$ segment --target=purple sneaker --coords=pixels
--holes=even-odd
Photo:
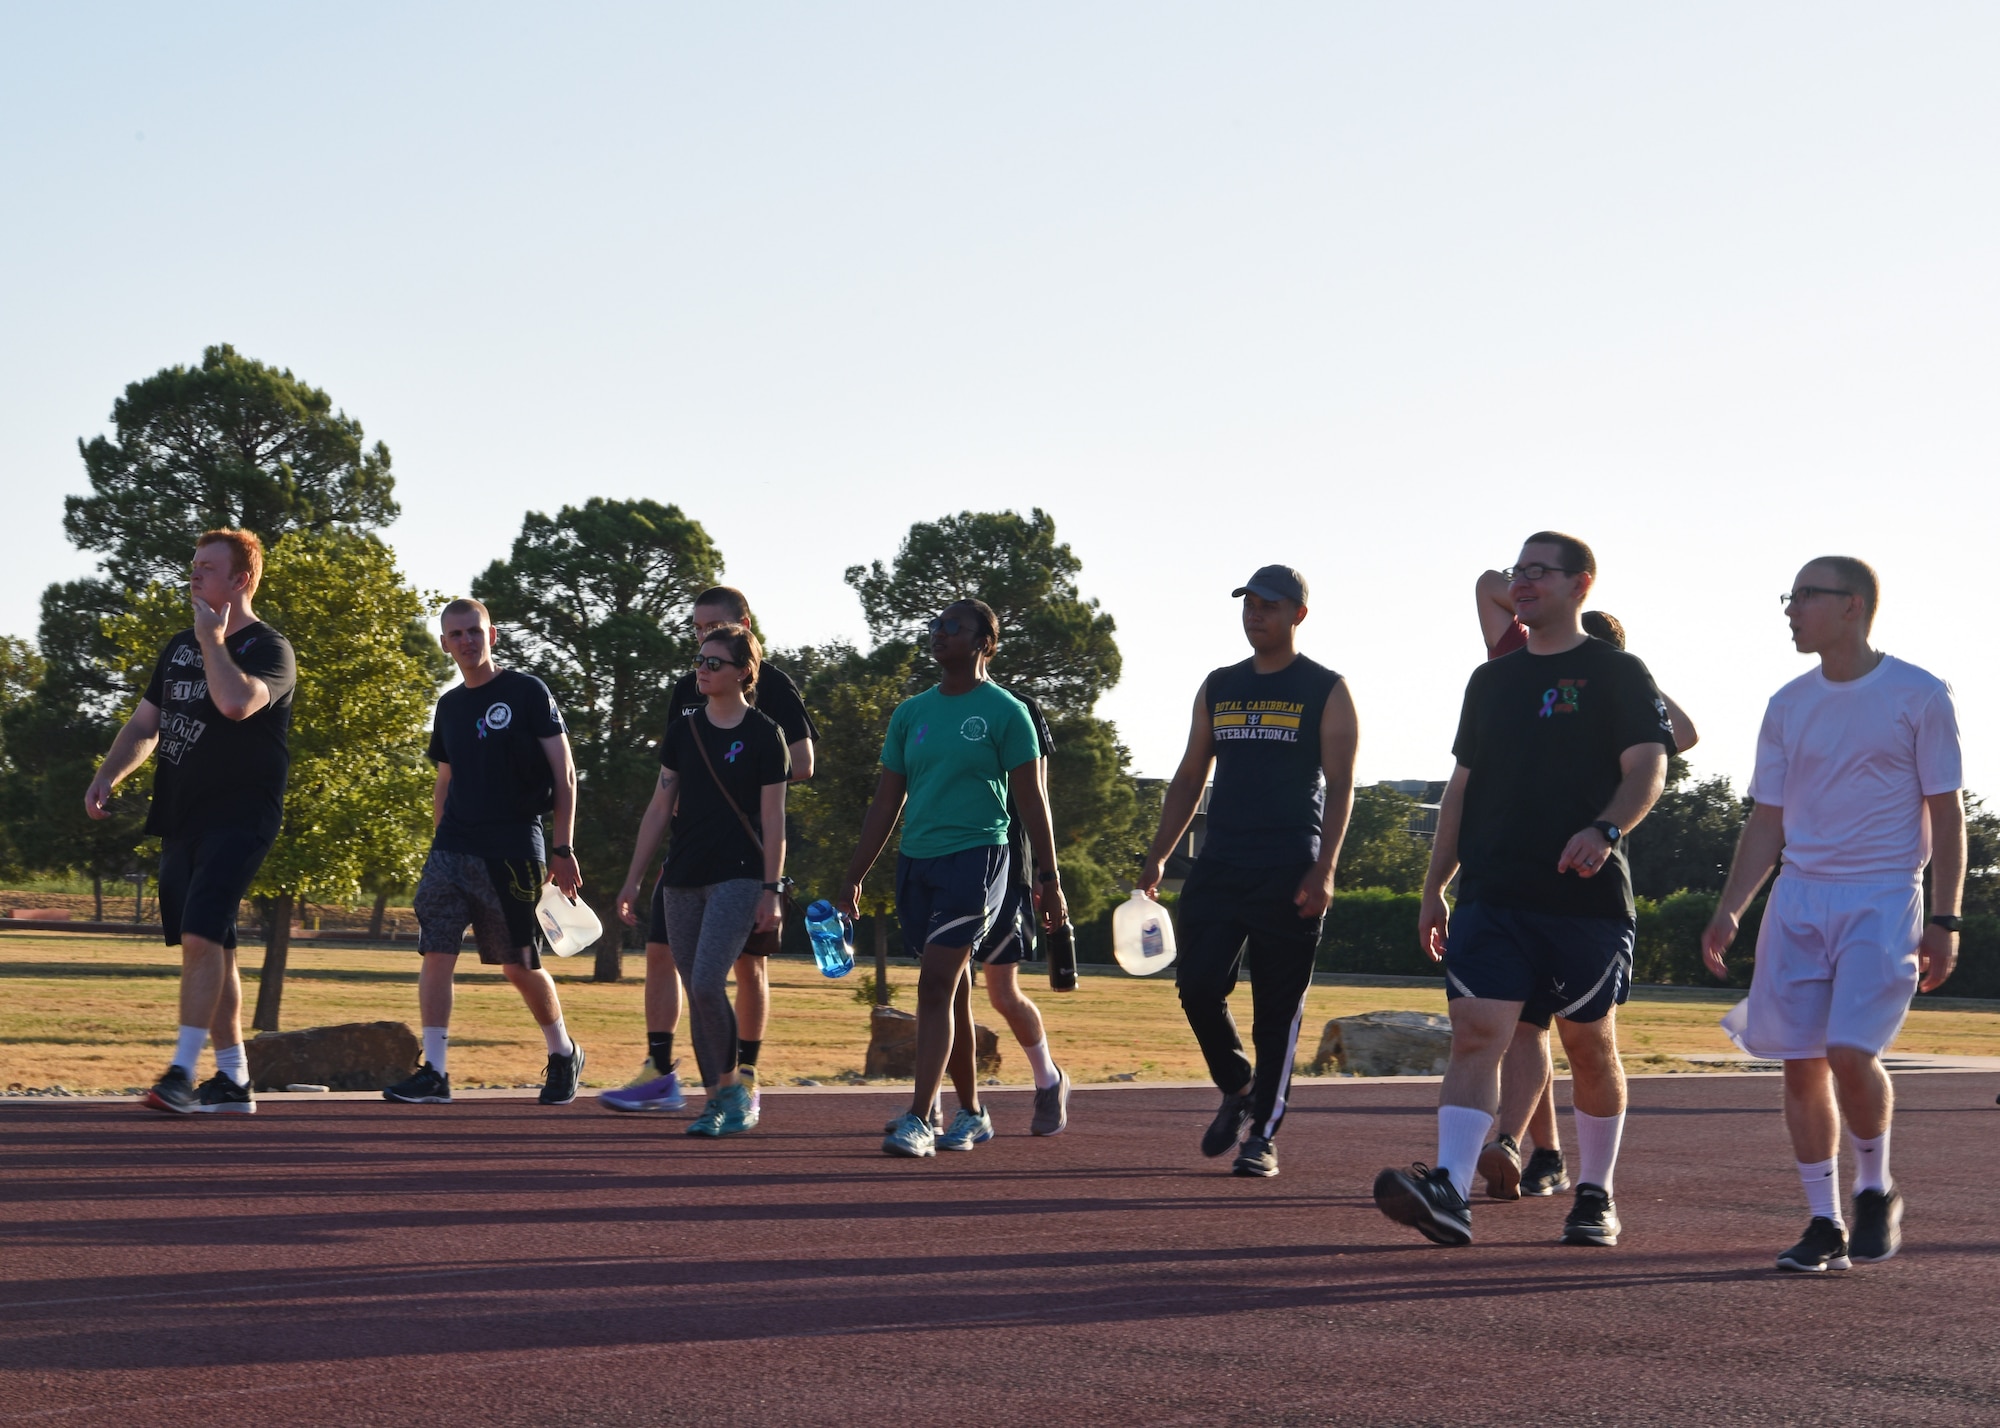
[[[632,1082],[623,1087],[602,1092],[598,1098],[601,1106],[608,1110],[620,1112],[667,1112],[681,1110],[687,1103],[674,1069],[670,1067],[663,1075],[650,1057]]]

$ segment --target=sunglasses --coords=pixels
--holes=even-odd
[[[973,622],[955,617],[942,617],[930,620],[928,624],[929,632],[933,635],[954,635],[972,630],[976,627]]]
[[[703,655],[697,657],[694,662],[695,669],[699,671],[717,672],[726,667],[743,667],[739,662],[717,656],[709,656]]]

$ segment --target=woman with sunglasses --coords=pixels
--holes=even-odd
[[[751,1093],[738,1074],[737,1021],[727,990],[728,977],[752,932],[778,926],[785,850],[784,807],[791,760],[781,726],[749,704],[763,655],[754,635],[743,625],[729,624],[708,631],[700,647],[694,677],[706,705],[671,725],[660,747],[661,775],[640,828],[628,885],[636,885],[664,830],[670,830],[670,850],[655,890],[654,924],[665,927],[687,982],[694,1054],[708,1100],[687,1134],[711,1137],[740,1133],[756,1123]]]
[[[1036,908],[1046,929],[1065,919],[1048,804],[1038,773],[1040,746],[1027,707],[987,679],[987,665],[997,648],[997,619],[983,601],[958,600],[930,623],[931,649],[941,671],[939,684],[901,703],[893,713],[882,753],[883,770],[836,905],[855,917],[860,886],[902,816],[904,823],[896,874],[897,912],[907,948],[920,958],[915,1084],[910,1108],[890,1126],[883,1151],[905,1157],[931,1157],[939,1146],[968,1150],[993,1134],[991,1120],[980,1104],[970,1047],[954,1048],[954,998],[974,949],[980,946],[1003,907],[1009,879],[1008,800],[1010,792],[1026,826],[1037,869]],[[927,1116],[949,1064],[962,1109],[940,1137]]]

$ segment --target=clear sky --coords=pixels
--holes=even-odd
[[[223,340],[322,386],[392,449],[404,515],[388,534],[418,584],[454,592],[507,547],[524,514],[597,495],[671,500],[706,525],[779,644],[863,633],[843,567],[891,554],[908,523],[963,509],[1048,508],[1118,626],[1127,676],[1105,705],[1148,775],[1172,770],[1202,673],[1245,654],[1228,591],[1264,561],[1295,563],[1314,585],[1305,648],[1350,676],[1363,720],[1362,778],[1444,777],[1462,680],[1480,656],[1470,586],[1539,526],[1574,529],[1600,553],[1600,599],[1705,735],[1694,764],[1744,783],[1763,700],[1799,670],[1774,597],[1813,553],[1860,553],[1885,576],[1878,643],[1954,681],[1974,789],[2000,790],[1989,601],[2000,390],[2000,9],[1989,5],[1171,5],[25,6],[0,9],[0,463],[13,540],[0,574],[0,631],[32,635],[41,586],[91,568],[60,536],[61,496],[84,485],[75,440],[100,432],[123,385]]]

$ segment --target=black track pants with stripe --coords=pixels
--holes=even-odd
[[[1254,1078],[1252,1134],[1272,1137],[1282,1121],[1323,919],[1300,917],[1293,898],[1311,863],[1254,868],[1217,864],[1198,859],[1181,893],[1176,924],[1178,955],[1176,980],[1181,1003],[1218,1089],[1232,1093]],[[1227,1001],[1246,963],[1251,982],[1255,1067],[1246,1055]]]

